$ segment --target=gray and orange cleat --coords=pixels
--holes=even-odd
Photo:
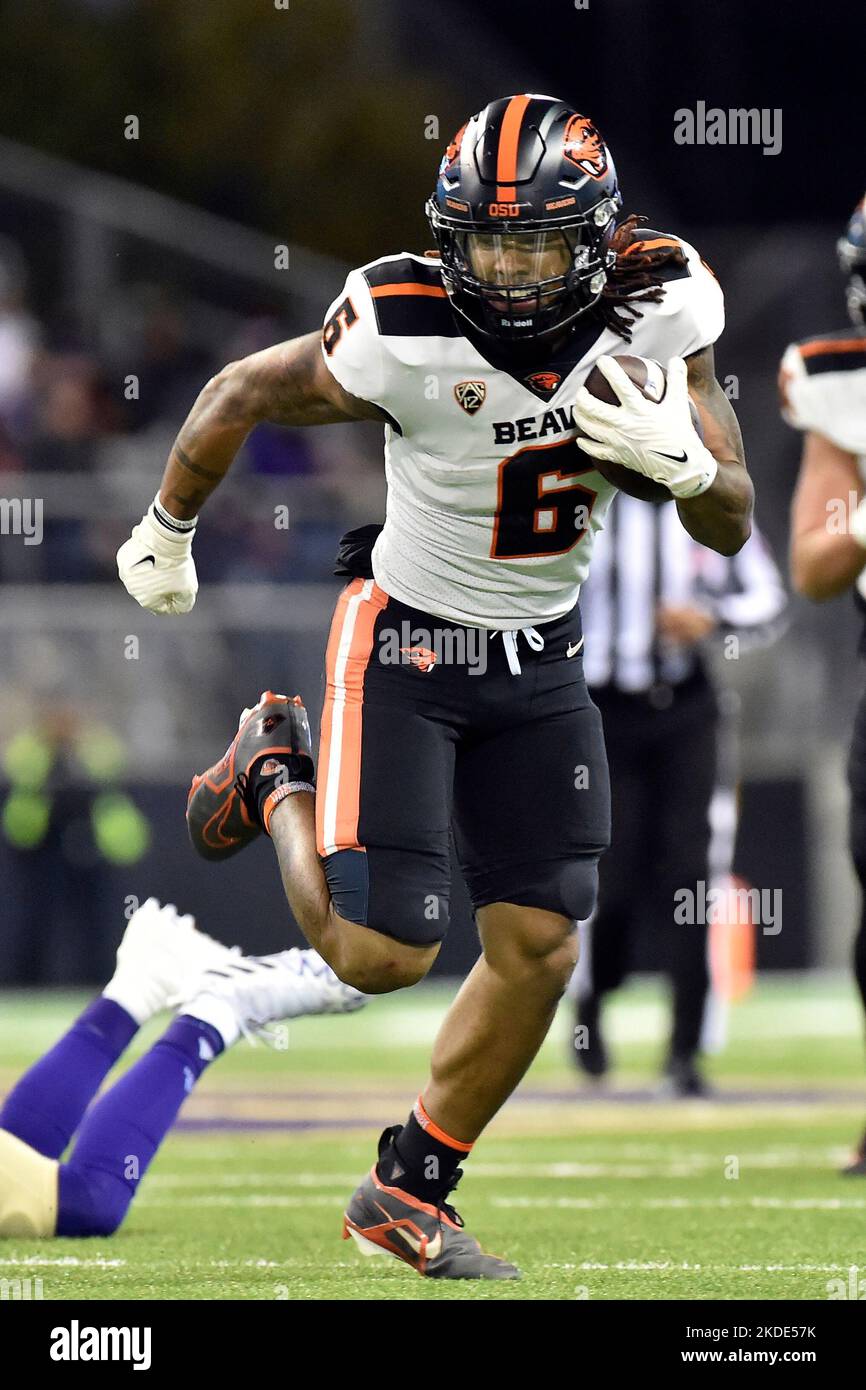
[[[436,1206],[398,1188],[382,1183],[375,1164],[353,1195],[344,1216],[343,1238],[353,1238],[364,1255],[387,1254],[404,1261],[424,1277],[450,1279],[481,1279],[512,1280],[520,1278],[520,1270],[500,1257],[484,1252],[477,1241],[465,1232],[461,1216],[442,1197]],[[384,1130],[379,1143],[380,1155],[391,1142],[399,1126]]]
[[[207,860],[221,860],[237,853],[266,829],[271,811],[283,796],[300,789],[313,790],[314,770],[308,715],[299,696],[289,697],[265,691],[255,706],[242,712],[237,733],[223,757],[204,773],[193,776],[186,811],[188,830],[194,848]]]

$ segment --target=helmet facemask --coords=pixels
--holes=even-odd
[[[483,225],[444,217],[431,199],[426,210],[442,256],[443,280],[455,309],[481,333],[505,345],[533,344],[558,335],[599,300],[615,258],[609,244],[614,224],[615,205],[604,197],[588,215],[565,222],[529,223],[520,228]]]
[[[840,238],[837,244],[837,252],[840,266],[847,280],[846,293],[846,303],[850,319],[858,328],[866,327],[866,248],[863,244],[862,205],[856,212],[846,235]]]
[[[862,328],[866,327],[866,280],[862,274],[855,274],[850,277],[846,291],[846,301],[849,317],[856,326]]]

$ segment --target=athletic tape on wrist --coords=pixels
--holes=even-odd
[[[155,519],[166,529],[178,535],[186,535],[194,531],[197,524],[198,517],[186,520],[175,518],[165,511],[160,502],[158,492],[152,504],[152,509]]]

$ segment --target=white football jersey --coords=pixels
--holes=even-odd
[[[616,491],[578,448],[571,407],[577,390],[601,354],[631,353],[662,361],[693,353],[716,341],[724,325],[723,297],[717,282],[692,247],[680,242],[688,264],[662,270],[664,296],[660,303],[642,302],[630,345],[589,314],[581,318],[564,349],[541,359],[536,369],[495,366],[464,333],[444,290],[439,259],[405,254],[385,257],[350,273],[343,290],[328,311],[323,338],[324,361],[344,390],[385,410],[391,422],[385,426],[385,461],[388,492],[385,525],[372,554],[376,585],[400,601],[447,620],[488,629],[516,629],[560,618],[573,608],[589,566],[593,542]],[[637,235],[653,242],[670,240],[643,228]]]
[[[858,456],[862,467],[866,460],[866,333],[861,329],[849,329],[790,345],[783,356],[780,372],[780,390],[783,418],[796,429],[819,433],[844,450]]]

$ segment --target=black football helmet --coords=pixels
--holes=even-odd
[[[554,97],[522,94],[493,101],[466,123],[450,143],[441,162],[436,189],[425,208],[441,254],[443,282],[454,310],[483,334],[505,344],[533,343],[557,335],[598,301],[615,258],[610,243],[622,204],[613,161],[593,121]]]
[[[837,243],[837,252],[842,270],[847,279],[846,300],[850,317],[857,327],[866,327],[866,196],[855,209],[844,234]]]

